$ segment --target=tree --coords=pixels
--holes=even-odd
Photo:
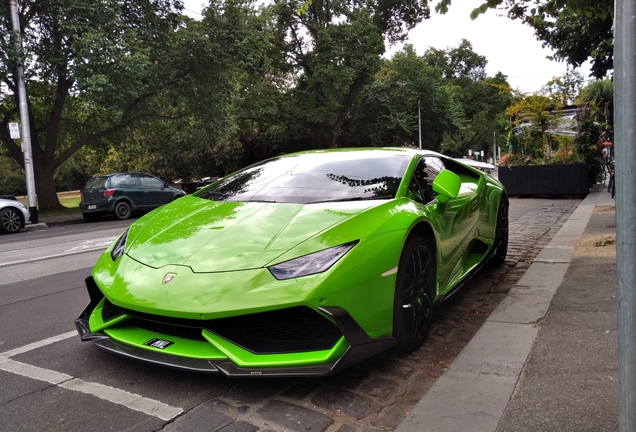
[[[579,96],[584,80],[581,74],[575,71],[570,71],[562,76],[553,78],[544,85],[541,90],[541,94],[548,96],[554,100],[560,106],[572,105]]]
[[[520,140],[520,147],[514,149],[516,153],[520,152],[527,158],[540,159],[543,163],[564,162],[580,162],[583,155],[575,149],[576,134],[580,131],[579,116],[581,109],[569,106],[578,99],[583,79],[577,72],[571,72],[561,77],[554,78],[544,85],[540,93],[529,95],[517,95],[515,103],[508,108],[506,112],[513,120],[513,131]],[[571,110],[576,109],[576,115],[567,116],[563,115],[565,109]]]
[[[385,61],[380,71],[376,74],[374,82],[365,88],[360,101],[355,107],[348,138],[353,145],[362,146],[418,146],[418,102],[420,106],[422,138],[423,148],[439,150],[443,135],[457,127],[462,118],[461,108],[457,102],[456,88],[440,76],[439,69],[429,66],[424,58],[417,55],[411,45],[407,45],[402,51],[395,54],[390,61]]]
[[[521,153],[532,158],[549,158],[553,143],[548,131],[554,124],[559,115],[554,113],[556,106],[555,102],[550,97],[537,94],[533,94],[524,97],[514,105],[510,106],[506,112],[507,115],[513,118],[513,126],[518,133],[523,137],[521,138],[522,144]]]
[[[122,133],[141,121],[156,118],[181,117],[195,109],[210,113],[222,111],[230,97],[222,55],[219,61],[214,55],[219,52],[200,31],[199,24],[179,15],[181,0],[144,0],[88,2],[84,0],[24,0],[20,12],[24,54],[15,52],[6,1],[0,8],[0,72],[0,78],[11,92],[0,100],[0,139],[12,157],[22,166],[23,162],[19,146],[8,136],[6,124],[16,119],[16,85],[14,73],[16,61],[22,55],[26,62],[25,75],[28,93],[35,181],[39,207],[43,210],[60,208],[53,181],[61,165],[83,147],[105,145],[105,138],[113,138],[111,145],[122,141]],[[177,109],[164,109],[168,107],[179,107],[179,101],[194,96],[192,102]]]
[[[518,19],[532,27],[538,40],[542,41],[544,46],[548,46],[555,50],[554,57],[578,68],[588,59],[592,62],[591,72],[592,76],[603,79],[613,68],[613,30],[614,0],[486,0],[482,5],[474,10],[471,15],[473,19],[490,8],[500,8],[506,10],[510,19]],[[441,0],[436,9],[444,14],[450,4],[450,0]]]
[[[286,151],[299,149],[293,146],[303,146],[298,142],[296,130],[298,123],[298,115],[292,95],[293,77],[295,75],[294,64],[287,61],[286,29],[279,29],[273,15],[273,7],[264,5],[260,6],[253,0],[228,0],[224,1],[212,1],[204,16],[203,23],[209,33],[226,46],[232,46],[235,50],[235,83],[237,90],[232,100],[232,133],[219,142],[216,150],[224,172],[254,163]],[[237,155],[237,149],[241,149],[241,156]]]
[[[579,152],[590,167],[589,176],[591,185],[602,181],[604,173],[603,149],[608,143],[614,143],[613,112],[613,84],[610,79],[592,81],[585,87],[581,91],[577,101],[583,107],[580,121],[580,132],[577,138],[577,147]]]
[[[485,70],[487,59],[473,51],[472,44],[464,38],[458,46],[444,50],[431,48],[426,51],[423,57],[427,64],[437,67],[441,73],[453,86],[457,87],[457,98],[462,114],[462,120],[457,123],[458,129],[450,130],[445,134],[442,149],[447,154],[460,157],[467,154],[469,150],[483,151],[487,154],[491,153],[493,141],[493,133],[502,140],[509,122],[504,115],[506,108],[511,104],[511,90],[506,78],[503,74],[499,73],[494,77],[487,77]]]
[[[613,111],[614,89],[613,82],[608,79],[590,81],[588,85],[581,89],[577,99],[577,103],[594,105],[594,117],[595,121],[609,125],[613,124]]]
[[[345,124],[364,89],[373,79],[380,66],[380,57],[385,51],[385,38],[391,43],[403,40],[410,28],[430,15],[426,0],[404,0],[369,2],[351,2],[344,0],[329,1],[317,0],[306,2],[302,0],[287,0],[274,3],[273,11],[278,31],[283,32],[286,55],[292,71],[290,79],[293,83],[291,92],[296,108],[297,124],[311,133],[311,146],[315,148],[334,147],[338,145]]]
[[[443,77],[450,80],[454,80],[469,79],[474,81],[486,78],[485,68],[488,62],[485,57],[474,52],[472,45],[469,40],[463,39],[457,47],[445,49],[428,48],[423,57],[427,64],[441,69]]]

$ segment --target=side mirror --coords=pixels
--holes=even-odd
[[[443,169],[434,180],[432,184],[432,189],[437,195],[437,200],[441,203],[445,203],[452,199],[457,197],[461,186],[461,178],[450,170]]]

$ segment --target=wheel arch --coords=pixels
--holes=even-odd
[[[6,211],[10,210],[14,212],[19,217],[20,221],[20,227],[19,231],[25,227],[26,223],[24,216],[20,210],[14,207],[10,206],[9,206],[1,209],[0,208],[0,213],[4,213]],[[4,233],[5,230],[4,227],[0,227]],[[10,231],[5,231],[8,232]]]
[[[136,208],[133,203],[129,198],[125,196],[120,196],[115,202],[113,209],[114,210],[117,205],[121,202],[125,202],[131,207],[131,211],[135,211]]]
[[[509,198],[506,192],[507,191],[502,191],[499,198],[499,202],[505,202],[509,207]]]
[[[411,230],[406,241],[412,237],[417,236],[421,237],[431,244],[434,250],[436,257],[437,255],[437,243],[435,234],[432,226],[428,222],[422,221],[414,226]]]
[[[409,234],[405,240],[405,244],[409,239],[413,237],[418,236],[424,239],[433,249],[433,253],[435,257],[435,268],[436,266],[435,278],[436,282],[435,283],[436,298],[437,298],[439,289],[437,277],[439,272],[438,271],[439,260],[438,251],[437,241],[434,230],[431,224],[425,221],[419,221],[411,230]]]

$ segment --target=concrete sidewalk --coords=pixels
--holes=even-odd
[[[36,230],[54,226],[67,225],[73,224],[84,223],[83,215],[80,212],[60,215],[56,216],[38,216],[38,223],[29,223],[25,225],[25,230]]]
[[[398,427],[397,432],[451,431],[455,432],[562,431],[614,431],[618,429],[618,392],[617,375],[615,215],[614,202],[609,193],[598,188],[590,193],[550,242],[539,254],[526,272],[445,372],[435,383]]]

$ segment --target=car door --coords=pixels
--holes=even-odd
[[[153,176],[147,174],[139,173],[137,175],[141,184],[141,188],[143,193],[144,208],[148,209],[155,208],[172,201],[174,197],[174,194],[172,190],[166,186],[165,182]]]
[[[133,209],[138,209],[143,207],[143,195],[137,177],[132,173],[122,173],[110,177],[109,182],[110,186],[116,190],[115,195],[118,200],[122,197],[127,198],[132,204]]]
[[[442,169],[446,169],[442,159],[434,156],[426,156],[419,161],[414,172],[410,190],[421,196],[421,203],[437,206],[434,214],[438,236],[438,282],[440,289],[440,294],[444,294],[463,274],[464,265],[471,242],[474,237],[479,214],[478,209],[475,205],[477,198],[474,188],[469,184],[462,183],[458,196],[446,203],[434,202],[435,196],[432,186],[433,182]]]

